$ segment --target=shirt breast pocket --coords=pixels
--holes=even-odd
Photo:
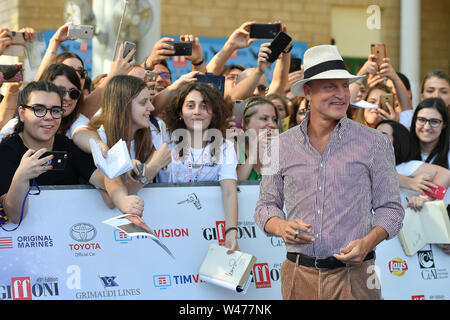
[[[364,164],[356,162],[344,164],[341,168],[337,170],[336,175],[335,174],[336,180],[337,190],[341,190],[340,191],[342,198],[347,200],[356,199],[364,193],[369,192],[370,181],[369,172],[368,168]]]

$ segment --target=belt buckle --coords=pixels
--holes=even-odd
[[[323,260],[324,259],[319,259],[316,257],[314,261],[314,265],[315,269],[321,270],[322,269],[328,269],[326,268],[325,268],[318,266],[318,262],[319,260]]]

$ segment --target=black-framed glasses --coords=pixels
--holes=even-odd
[[[84,69],[85,68],[81,68],[79,69],[75,69],[75,70],[79,75],[82,79],[83,79],[87,78],[88,74],[88,70]]]
[[[444,121],[439,119],[433,118],[429,119],[422,117],[417,117],[416,119],[416,123],[420,126],[425,126],[427,122],[429,123],[432,128],[438,128],[443,122]]]
[[[63,97],[68,93],[70,98],[73,100],[78,100],[80,97],[82,93],[81,91],[76,88],[71,88],[67,90],[65,87],[60,86],[58,87]]]
[[[34,104],[30,106],[26,105],[22,105],[23,108],[32,109],[36,117],[42,118],[46,115],[49,110],[53,119],[60,119],[63,115],[65,111],[61,106],[53,106],[49,108],[41,104]]]

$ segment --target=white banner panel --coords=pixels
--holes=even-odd
[[[120,214],[117,209],[111,210],[106,208],[98,191],[87,188],[43,188],[39,196],[30,196],[29,212],[19,229],[13,232],[0,231],[0,300],[60,299],[75,300],[104,299],[200,299],[204,300],[229,299],[247,299],[254,300],[281,299],[280,284],[280,267],[285,258],[285,247],[282,238],[265,236],[254,223],[253,214],[259,191],[259,185],[239,184],[239,243],[241,250],[255,255],[257,259],[252,275],[252,282],[246,295],[241,295],[219,287],[199,281],[198,271],[211,243],[222,243],[224,236],[224,220],[220,187],[216,185],[176,186],[155,185],[143,189],[140,194],[145,200],[144,220],[157,234],[174,255],[174,260],[151,239],[139,236],[131,238],[125,234],[106,225],[102,221]],[[417,255],[406,257],[397,238],[380,245],[377,250],[377,268],[368,272],[379,272],[384,299],[448,299],[450,295],[450,281],[448,277],[450,266],[450,255],[444,254],[440,248],[434,245],[425,247]],[[4,227],[11,230],[15,225],[9,224]]]

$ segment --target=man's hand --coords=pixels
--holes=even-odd
[[[308,235],[311,231],[312,225],[306,223],[302,220],[299,219],[289,220],[288,221],[280,219],[278,227],[278,233],[284,240],[286,244],[310,244],[314,242],[315,238],[310,235]]]
[[[335,258],[347,264],[358,264],[362,263],[367,255],[372,249],[367,243],[364,239],[359,239],[352,241],[348,244],[346,248],[340,250],[341,254],[334,254]]]

